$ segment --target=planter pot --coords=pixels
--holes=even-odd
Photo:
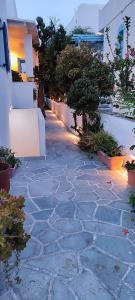
[[[103,151],[98,151],[98,153],[97,154],[102,163],[103,163],[111,170],[116,170],[120,169],[123,165],[125,157],[126,156],[120,156],[110,157],[106,155]]]
[[[0,190],[3,189],[7,191],[8,192],[9,192],[10,186],[10,166],[8,164],[0,163]]]
[[[14,167],[10,167],[10,178],[12,178],[15,174],[17,168],[16,164]]]
[[[131,170],[129,171],[128,169],[128,184],[134,186],[135,186],[135,171]]]

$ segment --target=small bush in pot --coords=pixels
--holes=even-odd
[[[133,161],[127,161],[125,165],[126,168],[128,172],[128,183],[131,185],[135,186],[135,160],[131,160]]]
[[[3,163],[0,162],[0,190],[3,189],[7,191],[8,192],[10,188],[10,166],[6,163],[5,162]]]
[[[15,168],[19,167],[21,163],[20,159],[19,159],[15,157],[15,153],[13,152],[12,151],[12,150],[5,147],[0,147],[0,162],[4,162],[8,164],[9,164],[10,168],[10,175],[12,176],[15,170]]]
[[[109,167],[109,169],[113,169],[112,170],[121,168],[123,164],[124,160],[123,149],[123,147],[118,145],[117,141],[108,133],[103,130],[100,131],[96,133],[94,133],[90,132],[82,136],[80,141],[79,144],[80,148],[89,152],[93,153],[97,153],[101,161]]]

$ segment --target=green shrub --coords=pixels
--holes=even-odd
[[[12,150],[5,147],[0,147],[0,161],[8,163],[13,169],[16,165],[18,168],[21,163],[21,162],[17,157],[16,159],[15,154],[16,153],[12,152]]]
[[[98,151],[102,151],[106,153],[107,155],[111,157],[118,156],[122,155],[123,147],[118,145],[117,141],[108,133],[103,130],[100,131],[96,133],[90,132],[89,132],[85,134],[82,136],[80,142],[79,140],[79,145],[81,149],[86,150],[92,153],[97,153]]]
[[[129,170],[135,171],[135,160],[130,161],[132,162],[127,161],[125,165],[125,166],[127,169],[127,170],[131,171]]]

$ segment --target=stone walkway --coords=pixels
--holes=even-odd
[[[61,121],[56,120],[56,117],[50,112],[48,112],[46,125],[47,137],[47,157],[46,161],[42,159],[32,159],[24,160],[16,175],[12,180],[11,193],[16,195],[23,194],[26,199],[26,220],[25,225],[26,229],[31,235],[31,239],[21,256],[20,276],[22,280],[21,284],[7,291],[1,277],[0,292],[0,300],[117,300],[135,300],[135,215],[130,212],[131,208],[128,204],[128,198],[131,190],[118,172],[112,172],[107,170],[95,157],[90,159],[87,155],[79,150],[75,143],[77,139],[71,134],[66,131]]]

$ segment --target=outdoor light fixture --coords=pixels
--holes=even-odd
[[[1,18],[0,21],[0,67],[5,67],[8,73],[10,71],[10,67],[9,52],[8,41],[7,26],[5,22],[2,22]]]

